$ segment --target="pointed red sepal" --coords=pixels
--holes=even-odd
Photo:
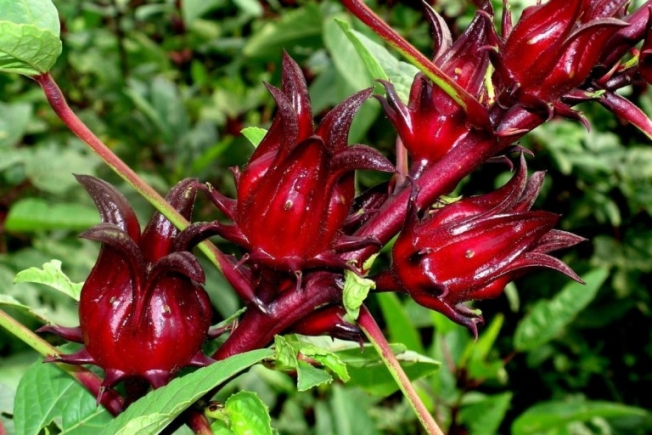
[[[544,253],[567,248],[586,241],[588,239],[565,231],[553,229],[540,239],[533,251]]]
[[[306,81],[299,65],[284,50],[282,64],[282,91],[290,100],[296,116],[298,124],[298,137],[293,140],[297,141],[302,141],[313,133],[313,120],[311,106]]]
[[[133,210],[124,196],[110,184],[98,178],[86,175],[74,175],[77,180],[87,191],[95,203],[103,223],[109,223],[117,226],[126,232],[134,241],[138,242],[140,235],[140,226]]]
[[[432,33],[434,49],[434,54],[433,59],[437,59],[451,47],[453,43],[452,35],[448,26],[443,17],[434,10],[431,5],[424,0],[421,1],[427,18],[429,22]]]
[[[650,138],[652,139],[652,121],[643,111],[630,101],[615,93],[607,91],[603,95],[598,101],[609,110],[619,117],[631,123]]]
[[[48,356],[44,359],[44,362],[60,362],[74,365],[87,364],[94,364],[96,363],[94,359],[88,352],[86,348],[83,348],[78,351],[72,354],[66,355],[60,355],[56,356],[52,355]]]
[[[237,209],[237,201],[222,194],[209,183],[202,183],[197,186],[198,189],[206,192],[210,200],[221,212],[225,214],[228,219],[233,220]]]
[[[377,238],[373,237],[361,237],[357,236],[341,235],[336,241],[333,249],[337,252],[345,252],[354,251],[366,247],[370,245],[374,245],[382,247],[382,243]]]
[[[103,223],[95,226],[81,233],[79,237],[94,241],[98,241],[104,244],[118,252],[126,262],[130,270],[132,278],[136,283],[137,288],[142,282],[145,269],[145,260],[138,245],[132,240],[126,232],[113,224]]]
[[[396,168],[391,162],[376,149],[363,145],[358,144],[350,146],[333,156],[330,165],[331,172],[328,176],[332,179],[337,179],[346,173],[359,169],[374,170],[382,172],[395,172]]]
[[[282,92],[282,90],[268,84],[264,84],[272,95],[277,105],[278,111],[276,116],[280,118],[282,126],[279,134],[281,140],[272,147],[274,150],[278,150],[276,162],[282,161],[294,148],[298,142],[299,134],[299,125],[296,112],[294,110],[291,99]],[[270,142],[273,137],[268,140],[269,131],[259,145],[250,160],[252,161],[259,157],[263,150],[271,147],[265,142]]]
[[[194,367],[205,367],[210,365],[216,362],[215,360],[203,354],[204,353],[200,351],[189,361],[188,365]]]
[[[203,270],[194,256],[189,252],[174,252],[158,260],[151,268],[148,273],[147,279],[151,285],[155,285],[157,279],[166,274],[171,273],[179,274],[191,279],[200,284],[205,282],[205,276]]]
[[[37,333],[42,333],[46,332],[54,334],[68,341],[79,343],[83,343],[83,338],[81,329],[78,327],[66,327],[51,325],[44,325],[36,330]]]
[[[185,229],[175,238],[169,252],[190,251],[199,243],[207,239],[220,233],[220,224],[215,222],[197,222],[192,224]]]
[[[354,341],[359,341],[365,336],[358,326],[343,320],[347,312],[340,306],[328,306],[317,310],[291,326],[290,330],[294,333],[311,336],[327,335],[339,339]]]
[[[348,135],[352,121],[354,116],[362,105],[369,97],[373,93],[373,88],[368,88],[357,93],[349,97],[335,107],[324,117],[315,133],[322,138],[328,150],[333,154],[345,148],[348,143]]]

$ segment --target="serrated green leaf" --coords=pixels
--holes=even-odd
[[[337,71],[345,80],[353,92],[358,91],[374,85],[373,77],[367,70],[365,64],[338,25],[340,20],[329,20],[324,23],[323,32],[324,43],[329,53]],[[382,92],[382,85],[375,84],[378,92]]]
[[[241,133],[251,142],[254,147],[257,147],[267,133],[267,129],[256,127],[246,127],[241,130]]]
[[[100,218],[97,211],[92,207],[79,204],[50,204],[39,198],[26,198],[18,201],[11,206],[5,224],[5,230],[13,232],[34,232],[61,229],[74,230],[78,231],[86,229],[98,223]]]
[[[324,370],[314,367],[310,364],[304,361],[299,360],[297,366],[297,387],[298,391],[306,391],[317,386],[331,383],[333,379],[331,375]]]
[[[62,50],[62,46],[59,37],[50,31],[28,24],[18,24],[0,20],[0,71],[20,74],[31,76],[42,74],[48,71],[55,63]]]
[[[128,434],[151,435],[157,434],[185,410],[213,388],[236,374],[273,355],[273,351],[268,349],[261,349],[236,355],[225,360],[217,362],[207,367],[202,368],[184,377],[175,379],[166,386],[153,391],[133,404],[102,431],[102,435]],[[128,433],[126,427],[133,431]]]
[[[534,349],[557,337],[561,332],[576,316],[582,310],[593,300],[602,284],[608,276],[608,269],[594,269],[582,277],[586,285],[575,282],[568,283],[551,301],[539,301],[533,308],[529,314],[525,316],[517,326],[514,336],[514,347],[520,351],[526,351]]]
[[[375,282],[369,279],[363,278],[359,276],[355,273],[349,270],[345,270],[345,281],[343,291],[343,304],[349,316],[351,316],[354,320],[358,318],[360,308],[367,297],[370,290],[375,288]]]
[[[274,347],[276,352],[275,355],[276,363],[279,368],[284,368],[295,369],[297,365],[297,351],[293,345],[284,337],[277,334],[274,339],[275,343]]]
[[[350,377],[347,371],[346,365],[335,353],[308,343],[301,343],[301,346],[298,350],[301,354],[314,360],[333,371],[343,382],[347,382],[350,378]]]
[[[237,435],[272,435],[271,418],[267,407],[255,393],[247,391],[241,391],[229,397],[225,403],[225,411],[229,418],[231,431]]]
[[[54,365],[38,362],[28,370],[21,380],[17,390],[14,407],[14,418],[17,435],[38,435],[42,428],[54,421],[64,434],[87,435],[95,434],[112,420],[111,415],[101,407],[97,407],[95,398],[82,386],[75,380]]]
[[[42,284],[46,285],[78,301],[84,283],[73,283],[65,274],[61,269],[61,261],[57,260],[53,260],[44,264],[42,270],[34,267],[19,272],[14,279],[14,283],[28,282]]]
[[[595,401],[584,402],[580,401],[554,401],[550,402],[537,404],[527,410],[516,419],[512,425],[512,435],[532,435],[560,433],[556,431],[563,428],[570,423],[588,421],[596,417],[601,417],[606,419],[621,418],[637,418],[649,425],[652,420],[652,414],[643,409],[609,402]]]
[[[60,34],[60,25],[58,11],[51,0],[0,0],[0,13],[1,21],[12,22],[18,24],[30,24],[42,29],[47,30],[51,32],[58,37]]]

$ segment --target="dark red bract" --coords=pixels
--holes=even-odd
[[[76,364],[88,363],[97,365],[105,371],[104,388],[108,388],[122,380],[144,380],[155,388],[166,384],[180,368],[190,365],[204,365],[211,361],[200,352],[211,322],[211,306],[207,295],[199,283],[204,283],[204,273],[194,256],[189,251],[198,239],[215,231],[212,224],[195,224],[181,232],[159,213],[155,214],[142,234],[136,216],[124,197],[108,183],[90,176],[77,176],[78,180],[89,192],[100,212],[102,223],[82,233],[81,237],[102,242],[102,247],[96,263],[82,289],[79,308],[80,324],[79,329],[48,327],[43,329],[83,343],[85,347],[76,353],[53,360]],[[167,199],[185,218],[190,216],[195,197],[195,180],[185,180],[173,188]]]
[[[345,266],[336,252],[355,248],[374,240],[347,237],[342,231],[355,195],[354,174],[355,169],[371,169],[393,172],[394,166],[376,150],[362,145],[347,146],[348,133],[354,114],[370,95],[372,90],[362,91],[350,97],[327,114],[315,130],[305,79],[299,67],[286,53],[283,62],[283,76],[282,89],[267,86],[278,105],[278,112],[269,131],[251,157],[245,169],[237,176],[237,203],[214,192],[213,199],[221,210],[235,223],[231,226],[223,225],[220,235],[246,248],[251,263],[286,271],[296,271],[319,266]]]
[[[536,173],[527,181],[525,164],[522,159],[519,171],[508,184],[493,193],[464,199],[432,212],[422,220],[418,220],[415,214],[406,224],[395,244],[392,253],[393,260],[392,273],[397,283],[419,303],[444,314],[456,322],[466,325],[477,335],[476,325],[482,318],[462,302],[492,298],[500,295],[506,284],[525,268],[538,267],[548,267],[562,272],[574,279],[579,280],[576,274],[561,261],[545,254],[550,251],[571,246],[583,240],[579,237],[553,228],[559,216],[543,211],[530,211],[543,179],[543,172]]]

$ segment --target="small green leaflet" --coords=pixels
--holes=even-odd
[[[256,393],[247,391],[241,391],[230,396],[225,403],[223,408],[207,411],[205,415],[218,419],[210,426],[214,433],[219,434],[252,435],[272,435],[271,419],[268,408],[257,395]]]
[[[322,369],[315,367],[304,360],[300,359],[299,355],[318,363],[334,372],[342,381],[347,382],[350,378],[346,366],[338,356],[333,352],[299,340],[296,336],[275,336],[275,343],[277,361],[280,367],[297,371],[297,390],[304,391],[323,384],[330,384],[333,380],[331,375]]]
[[[263,128],[255,127],[246,127],[241,130],[241,133],[251,142],[254,147],[257,147],[263,139],[266,134],[267,134],[267,130]]]
[[[51,260],[50,262],[43,264],[43,269],[39,269],[35,267],[30,268],[22,271],[17,274],[14,280],[14,284],[25,282],[43,284],[69,296],[75,300],[79,301],[81,290],[84,283],[73,283],[65,274],[61,269],[61,261],[57,260]]]
[[[349,270],[345,270],[345,278],[346,278],[343,291],[343,303],[348,315],[354,319],[358,318],[360,308],[367,297],[370,290],[375,288],[375,282],[369,279],[363,278],[359,276],[355,273]]]
[[[0,0],[0,53],[0,71],[17,73],[30,76],[46,73],[53,66],[62,50],[62,45],[59,37],[60,27],[58,13],[51,0]]]

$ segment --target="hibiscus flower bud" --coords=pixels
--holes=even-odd
[[[545,267],[557,270],[578,281],[579,277],[563,262],[548,255],[549,251],[569,247],[583,240],[582,238],[553,228],[558,219],[557,215],[542,211],[530,211],[544,178],[540,171],[527,180],[525,163],[523,158],[518,172],[505,186],[489,194],[463,199],[430,213],[420,221],[414,212],[397,239],[392,252],[393,259],[392,272],[394,282],[413,297],[420,304],[440,312],[452,320],[468,327],[477,336],[476,324],[482,320],[478,313],[466,306],[464,302],[498,297],[507,284],[527,268]]]
[[[407,105],[402,102],[391,83],[383,81],[388,97],[378,97],[388,117],[395,127],[412,160],[410,173],[415,178],[425,169],[440,159],[468,135],[475,133],[469,128],[464,110],[447,94],[420,72],[414,79]],[[489,63],[489,57],[486,49],[487,41],[487,30],[492,20],[486,12],[480,11],[465,32],[453,43],[448,29],[444,21],[436,12],[426,5],[426,10],[436,37],[436,49],[435,64],[456,81],[460,86],[480,100],[485,99],[484,79]]]
[[[204,365],[212,361],[202,354],[201,349],[207,335],[211,320],[211,306],[208,296],[200,284],[204,282],[204,274],[197,260],[189,251],[196,242],[214,233],[215,225],[196,223],[181,232],[157,211],[142,234],[136,216],[124,197],[108,183],[90,176],[77,176],[78,181],[83,185],[93,199],[101,215],[102,223],[82,233],[81,237],[101,242],[102,246],[97,261],[81,291],[79,310],[80,328],[59,328],[50,326],[42,329],[84,344],[83,348],[74,354],[48,358],[48,361],[60,361],[73,364],[95,364],[105,371],[102,391],[123,380],[149,383],[154,389],[163,385],[183,366]],[[195,197],[195,180],[184,180],[172,189],[167,198],[168,202],[188,219],[190,215]]]
[[[306,82],[298,65],[286,53],[283,60],[281,89],[267,86],[278,105],[278,112],[267,134],[254,152],[242,173],[237,175],[237,202],[220,196],[218,192],[212,192],[213,201],[233,221],[233,225],[222,225],[220,235],[248,250],[248,262],[285,271],[297,272],[305,268],[323,266],[346,267],[337,252],[354,249],[376,241],[365,238],[354,238],[341,234],[355,195],[354,170],[367,169],[394,172],[394,166],[377,151],[364,145],[347,146],[348,132],[354,115],[371,93],[370,88],[351,96],[327,114],[318,127],[314,128]]]
[[[627,24],[613,16],[622,11],[623,1],[608,2],[593,0],[549,0],[547,3],[528,7],[524,10],[520,19],[509,34],[496,59],[499,81],[508,94],[513,94],[525,106],[542,106],[556,101],[569,91],[583,83],[603,53],[604,45],[610,37]]]

